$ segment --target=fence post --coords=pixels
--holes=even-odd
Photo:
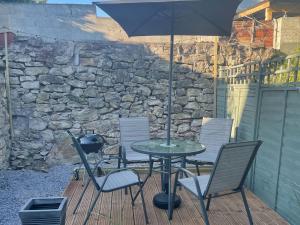
[[[277,210],[278,195],[279,185],[280,173],[281,169],[282,153],[283,149],[283,145],[284,129],[286,121],[287,104],[288,98],[288,90],[285,90],[284,108],[284,111],[282,117],[281,137],[280,144],[280,149],[279,158],[278,167],[276,183],[276,190],[275,199],[274,208],[276,212]]]
[[[217,85],[218,68],[218,37],[215,37],[214,42],[214,77],[213,75],[214,79],[214,106],[213,117],[216,118],[217,116],[217,87],[218,83]]]
[[[253,140],[257,140],[258,138],[258,133],[260,117],[261,106],[262,94],[261,88],[263,80],[266,74],[265,75],[266,69],[266,64],[259,63],[259,70],[257,82],[258,82],[257,85],[256,102],[255,117],[255,122],[253,136]],[[255,176],[256,160],[256,158],[255,158],[251,169],[250,172],[251,173],[250,180],[250,185],[252,190],[254,191],[255,179],[254,181]]]

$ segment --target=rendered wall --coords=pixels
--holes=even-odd
[[[285,18],[280,18],[274,21],[274,32],[275,30],[274,37],[274,48],[277,49],[286,54],[293,54],[296,50],[300,48],[300,17],[289,17]]]

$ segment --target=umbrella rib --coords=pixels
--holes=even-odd
[[[136,32],[154,16],[161,10],[160,8],[148,17],[145,19],[144,20],[144,21],[137,26],[132,32],[130,32],[129,36],[133,36],[135,32]]]

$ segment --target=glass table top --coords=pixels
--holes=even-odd
[[[198,142],[194,141],[187,140],[171,139],[171,145],[169,146],[166,145],[166,139],[150,139],[152,140],[140,141],[134,142],[131,146],[132,149],[137,152],[151,155],[170,156],[184,156],[193,155],[204,152],[205,150],[205,146]]]

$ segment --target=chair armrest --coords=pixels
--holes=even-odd
[[[177,170],[176,174],[180,172],[184,172],[186,174],[190,176],[188,177],[197,177],[197,176],[188,170],[184,168],[180,167],[176,167],[177,169]]]
[[[119,145],[117,144],[113,144],[115,145],[108,146],[102,151],[105,152],[115,148],[119,146]],[[119,154],[120,148],[120,147],[119,147],[118,152]],[[115,154],[115,153],[114,152],[114,154]]]
[[[175,186],[176,186],[178,181],[179,173],[182,172],[188,175],[192,178],[196,186],[196,188],[199,196],[201,194],[202,197],[202,194],[199,182],[197,178],[197,175],[194,174],[188,170],[184,168],[177,167],[178,169],[176,173],[175,180]]]
[[[139,175],[138,172],[133,169],[129,168],[119,168],[121,169],[117,169],[112,171],[105,175],[105,178],[100,188],[100,191],[102,191],[104,186],[106,182],[110,175],[111,176],[113,174],[123,171],[131,171],[137,175],[138,177],[139,184],[140,183],[142,183]]]

